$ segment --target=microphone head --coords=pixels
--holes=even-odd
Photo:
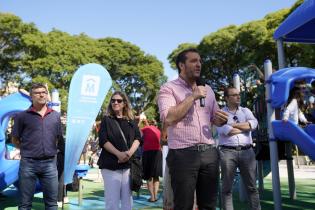
[[[203,77],[199,77],[198,79],[197,77],[196,84],[198,86],[205,86],[206,83],[204,78]]]
[[[198,86],[205,86],[206,82],[205,84],[205,79],[203,77],[199,77],[198,79],[197,77],[196,84]],[[205,98],[203,97],[201,98],[200,99],[200,107],[205,107]]]

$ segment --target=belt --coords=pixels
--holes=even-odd
[[[189,147],[181,149],[184,150],[188,150],[202,152],[207,150],[211,148],[215,148],[215,145],[209,144],[196,144],[196,145]]]
[[[233,146],[221,145],[219,146],[220,148],[231,149],[239,151],[242,150],[246,150],[252,148],[252,145],[238,146]]]
[[[43,157],[27,157],[25,158],[36,160],[45,160],[52,159],[56,156],[45,156]]]

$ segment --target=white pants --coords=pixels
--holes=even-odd
[[[132,210],[133,199],[132,198],[132,193],[130,189],[130,179],[129,175],[130,173],[130,169],[114,170],[102,169],[101,171],[104,182],[104,189],[105,205],[105,209],[108,210]]]

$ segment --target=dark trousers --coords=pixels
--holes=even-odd
[[[20,162],[19,175],[19,194],[20,192],[19,210],[30,210],[32,207],[32,200],[34,195],[35,189],[36,180],[39,179],[43,192],[43,196],[46,210],[57,210],[58,206],[57,206],[58,182],[58,178],[56,162],[56,158],[49,159],[45,160],[36,160],[28,158],[22,158]]]
[[[60,152],[58,152],[57,157],[57,162],[58,178],[58,202],[62,202],[65,195],[64,178],[64,155]]]
[[[194,201],[194,193],[196,190],[198,210],[215,210],[216,206],[219,171],[219,156],[218,151],[214,146],[204,151],[195,151],[184,149],[170,149],[167,158],[167,163],[169,167],[171,178],[171,184],[174,194],[174,210],[192,210]]]
[[[63,173],[59,176],[61,177],[58,177],[58,196],[57,200],[58,202],[62,202],[65,195],[64,179],[64,172],[61,172]]]

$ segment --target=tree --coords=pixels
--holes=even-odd
[[[125,42],[120,39],[114,38],[98,39],[99,46],[102,50],[101,52],[104,56],[101,57],[100,62],[104,63],[111,75],[113,79],[120,88],[122,90],[128,95],[134,107],[141,107],[141,111],[146,109],[154,104],[154,100],[159,89],[161,82],[165,80],[165,76],[163,76],[163,67],[161,62],[157,60],[157,58],[151,55],[147,55],[136,46],[128,42]]]
[[[23,75],[23,71],[14,63],[19,60],[24,56],[25,52],[23,47],[22,38],[25,35],[31,33],[36,33],[37,30],[33,24],[24,24],[21,19],[11,14],[0,13],[0,82],[6,82],[10,80],[19,81],[21,80],[21,75]]]
[[[162,63],[154,56],[145,54],[139,47],[123,40],[115,38],[111,38],[93,39],[82,33],[82,34],[73,36],[67,33],[54,29],[48,33],[43,33],[36,29],[33,24],[23,24],[19,18],[15,16],[0,15],[1,24],[0,29],[0,44],[2,44],[0,66],[6,67],[5,71],[1,71],[1,78],[6,79],[14,78],[26,89],[31,81],[47,83],[50,89],[57,88],[60,93],[62,105],[62,110],[65,111],[67,106],[68,91],[71,79],[75,71],[82,65],[90,63],[97,63],[103,65],[108,70],[112,77],[115,89],[120,89],[128,94],[131,98],[134,105],[138,102],[146,106],[154,104],[154,99],[161,83],[164,80]]]
[[[299,0],[291,9],[285,9],[266,15],[263,19],[249,22],[238,26],[233,25],[225,27],[204,37],[197,47],[201,54],[203,65],[202,73],[217,95],[225,87],[232,84],[232,78],[235,73],[239,73],[243,79],[247,82],[253,83],[258,78],[257,71],[251,67],[253,63],[262,69],[264,61],[269,58],[272,62],[275,69],[278,65],[276,45],[273,36],[274,32],[281,23],[302,1]],[[286,61],[289,66],[295,66],[299,65],[310,66],[314,66],[315,62],[314,56],[315,48],[314,46],[292,43],[285,45]],[[175,57],[183,48],[180,44],[179,47],[173,50],[169,56],[169,61],[173,66]],[[248,95],[254,95],[254,93],[249,92]],[[255,91],[255,89],[249,89],[249,91]]]
[[[197,48],[198,45],[193,43],[184,43],[182,44],[181,44],[172,52],[171,53],[168,57],[168,60],[171,65],[171,68],[176,70],[177,69],[176,64],[176,58],[178,54],[182,51],[186,49],[193,48]]]
[[[35,82],[42,82],[47,83],[50,89],[55,88],[59,90],[62,104],[62,110],[65,110],[67,106],[68,91],[71,79],[74,73],[81,65],[98,61],[92,55],[97,51],[95,41],[82,34],[78,36],[73,36],[55,29],[47,34],[38,31],[35,33],[25,35],[22,38],[25,55],[15,63],[23,73],[23,77],[21,83],[26,87],[30,81]]]

